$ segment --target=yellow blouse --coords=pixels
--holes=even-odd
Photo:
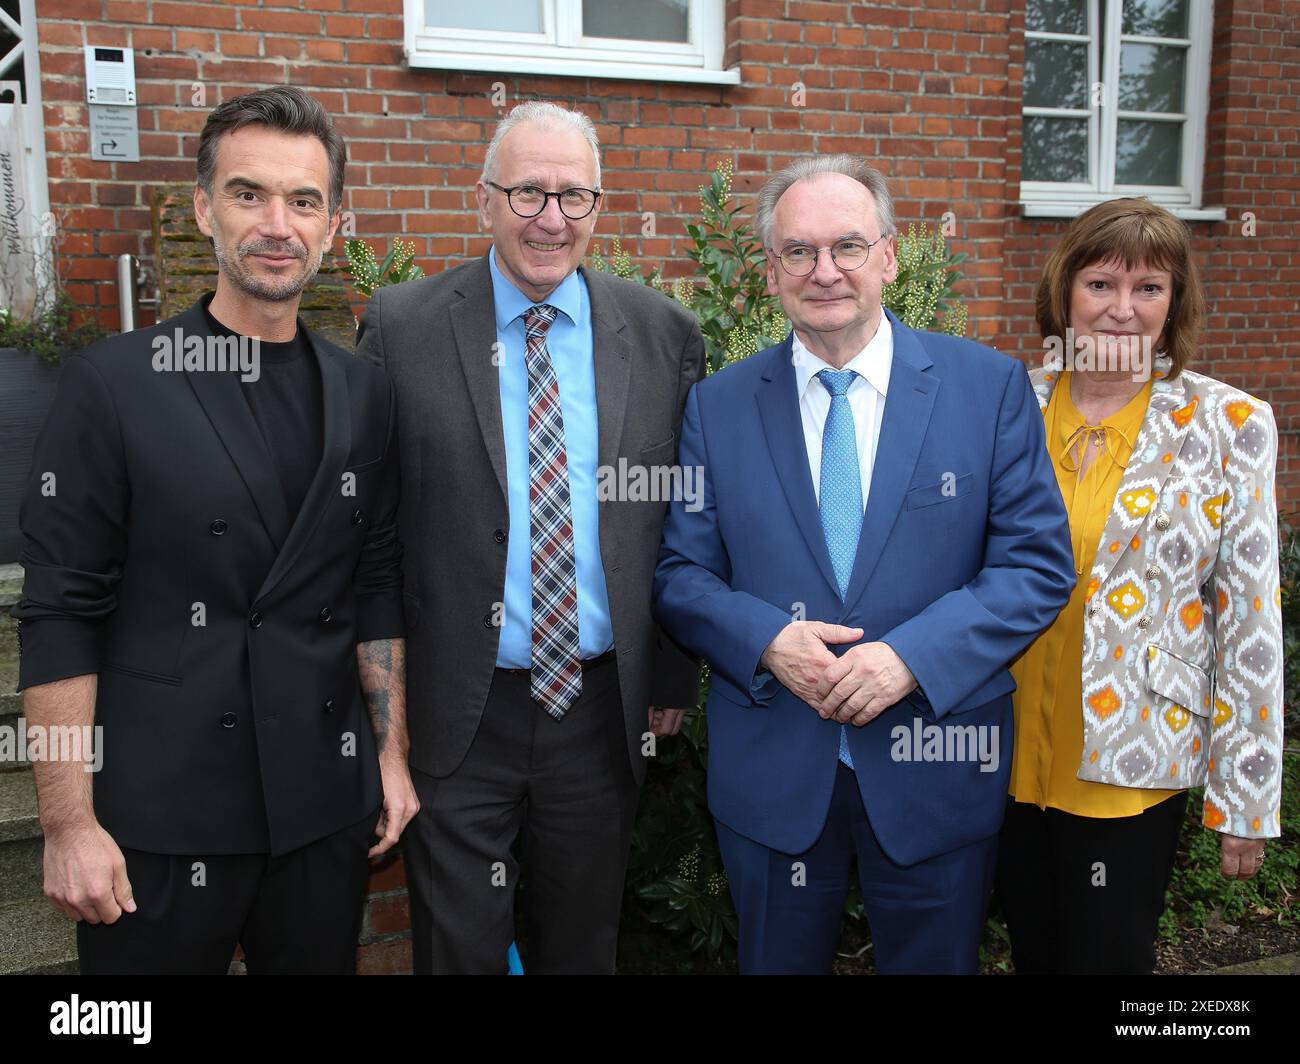
[[[1086,588],[1094,557],[1151,397],[1150,380],[1124,408],[1090,427],[1074,405],[1070,393],[1070,372],[1062,373],[1044,414],[1047,444],[1069,520],[1077,581],[1070,600],[1054,622],[1010,668],[1018,687],[1014,695],[1014,748],[1009,791],[1016,800],[1083,816],[1107,818],[1133,816],[1180,792],[1129,788],[1077,779],[1083,744],[1081,663],[1083,647]],[[1081,474],[1079,467],[1091,439],[1100,444],[1100,450]]]

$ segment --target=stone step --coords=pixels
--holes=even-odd
[[[42,861],[43,839],[38,820],[34,777],[30,771],[0,773],[0,974],[75,974],[77,970],[74,923],[52,907],[42,892]]]
[[[16,729],[18,719],[22,711],[22,695],[15,693],[18,676],[18,664],[16,623],[9,615],[4,605],[0,603],[0,729]],[[0,760],[0,774],[28,767],[25,760],[16,761]],[[0,566],[0,599],[4,599],[3,589],[6,585],[6,570],[17,569],[17,566]]]
[[[0,610],[6,610],[17,603],[20,596],[23,582],[23,569],[18,563],[9,563],[0,566]]]
[[[7,609],[0,608],[0,694],[11,695],[15,692],[17,686],[19,657],[18,652],[17,622],[11,617]]]
[[[1290,953],[1247,962],[1240,963],[1196,974],[1232,975],[1300,975],[1300,953]]]
[[[0,774],[0,845],[42,837],[37,814],[36,792],[34,777],[30,771]]]
[[[9,696],[0,696],[0,727],[17,728],[18,719],[22,712],[22,703],[21,696],[13,695]]]
[[[43,839],[38,819],[34,778],[30,771],[0,774],[0,905],[7,904],[42,896],[42,857]]]
[[[43,896],[43,839],[38,837],[11,841],[0,844],[0,905]]]
[[[0,905],[0,975],[27,974],[76,974],[78,970],[75,923],[57,910],[43,896]]]

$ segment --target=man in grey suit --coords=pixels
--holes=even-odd
[[[581,268],[601,203],[599,149],[590,120],[553,104],[534,102],[517,106],[495,130],[476,189],[481,219],[495,242],[486,257],[438,275],[376,292],[361,322],[358,353],[386,367],[397,390],[402,496],[399,525],[405,551],[410,766],[422,810],[405,834],[416,972],[503,972],[515,931],[513,902],[521,864],[524,872],[524,965],[529,972],[612,973],[631,828],[653,736],[673,734],[697,697],[698,665],[658,630],[651,616],[651,588],[667,498],[626,490],[639,470],[662,471],[673,465],[686,394],[705,369],[702,339],[693,315],[655,290]]]

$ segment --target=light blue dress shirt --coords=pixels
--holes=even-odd
[[[543,301],[560,311],[547,334],[547,346],[558,383],[564,426],[576,562],[580,649],[583,659],[600,656],[614,645],[600,546],[596,479],[598,460],[598,427],[590,297],[584,280],[574,271]],[[501,273],[493,247],[489,257],[494,300],[499,385],[507,471],[507,499],[510,515],[503,619],[496,665],[502,668],[531,668],[532,590],[528,447],[528,383],[523,315],[534,304]]]

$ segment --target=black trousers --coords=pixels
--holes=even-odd
[[[1135,816],[1116,818],[1085,817],[1010,800],[1000,837],[996,888],[1011,939],[1013,963],[1018,974],[1150,974],[1155,964],[1154,945],[1187,801],[1184,791]]]
[[[277,858],[264,854],[203,856],[161,855],[123,848],[137,910],[110,924],[76,925],[81,974],[226,974],[237,945],[242,945],[249,974],[354,974],[362,910],[369,874],[368,848],[377,840],[374,832],[379,809],[357,823]]]
[[[463,763],[449,777],[439,778],[411,769],[422,809],[404,834],[416,973],[506,973],[508,947],[515,937],[514,898],[522,867],[526,940],[522,958],[526,973],[613,973],[626,865],[639,792],[628,761],[617,667],[613,658],[584,670],[582,695],[559,722],[532,702],[527,671],[496,670],[477,734]]]

